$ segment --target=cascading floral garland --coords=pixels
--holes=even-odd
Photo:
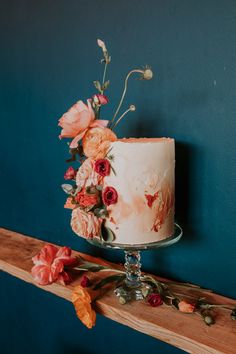
[[[101,280],[95,281],[91,281],[90,276],[84,274],[81,279],[80,285],[75,286],[72,295],[72,300],[78,317],[87,328],[92,328],[95,324],[96,318],[96,314],[93,308],[93,303],[106,292],[113,287],[119,286],[126,276],[124,270],[118,268],[114,268],[109,265],[102,265],[87,261],[81,257],[74,256],[70,248],[64,247],[59,248],[53,245],[46,244],[37,255],[32,258],[34,264],[31,273],[36,283],[40,285],[46,285],[51,284],[56,281],[64,285],[76,279],[78,271],[80,276],[85,272],[91,274],[99,272],[112,273]],[[188,283],[184,283],[168,281],[159,281],[154,277],[149,275],[143,274],[140,279],[152,286],[152,291],[144,294],[145,300],[151,307],[157,307],[164,304],[171,307],[183,313],[199,315],[203,320],[205,324],[209,326],[215,324],[214,309],[222,309],[230,312],[231,319],[236,321],[236,306],[231,305],[213,304],[208,303],[205,297],[205,293],[211,293],[211,291]],[[187,294],[181,294],[181,290],[189,290],[194,291],[199,295]],[[125,304],[126,298],[119,297],[120,303]]]
[[[135,111],[135,107],[132,103],[120,116],[118,116],[127,91],[128,81],[131,75],[138,74],[140,79],[145,80],[150,80],[154,76],[149,66],[142,69],[134,69],[129,72],[125,79],[124,87],[119,104],[111,120],[100,119],[101,112],[101,108],[109,102],[109,98],[103,94],[109,86],[109,80],[106,80],[107,68],[112,61],[105,44],[101,39],[97,40],[98,46],[102,49],[103,57],[101,61],[104,66],[102,81],[94,81],[94,85],[99,92],[87,100],[87,105],[80,100],[69,109],[59,120],[59,125],[62,129],[59,138],[72,138],[69,144],[71,157],[67,162],[74,162],[78,159],[81,163],[80,169],[74,169],[71,165],[67,170],[64,176],[65,180],[70,180],[73,184],[66,183],[62,185],[64,192],[69,194],[64,207],[72,210],[71,227],[76,234],[87,238],[100,237],[105,241],[113,241],[115,237],[114,233],[106,225],[106,218],[109,214],[107,207],[117,202],[118,196],[116,189],[112,186],[103,187],[103,179],[111,173],[115,173],[112,163],[113,157],[110,150],[110,143],[116,141],[117,138],[113,130],[120,122],[128,112]]]

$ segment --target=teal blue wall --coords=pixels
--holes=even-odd
[[[236,1],[182,0],[78,1],[60,0],[54,1],[2,0],[0,14],[1,21],[0,90],[1,135],[0,144],[1,165],[0,172],[1,204],[0,224],[5,227],[46,240],[118,261],[123,261],[122,253],[97,250],[73,234],[69,225],[70,216],[68,211],[63,209],[64,195],[60,188],[66,166],[67,151],[66,144],[58,140],[57,120],[76,100],[89,98],[94,92],[92,81],[101,77],[101,67],[98,61],[100,52],[95,39],[99,37],[107,41],[112,57],[112,63],[109,73],[111,84],[108,94],[111,102],[104,110],[104,118],[111,116],[121,90],[123,77],[132,67],[150,63],[156,75],[151,82],[132,81],[126,103],[136,103],[137,111],[120,124],[118,135],[123,136],[170,136],[176,139],[177,164],[176,179],[176,218],[184,229],[184,237],[179,244],[166,249],[143,253],[143,269],[184,281],[191,281],[231,297],[236,297],[236,279],[234,275],[236,260],[235,196],[236,192],[235,162],[236,72]],[[181,351],[99,316],[96,328],[90,332],[84,328],[76,318],[72,306],[66,302],[5,274],[1,274],[0,293],[1,319],[1,354],[97,354],[144,353],[180,353]]]

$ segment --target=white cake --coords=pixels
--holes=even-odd
[[[127,244],[142,244],[154,242],[170,237],[174,231],[174,189],[175,179],[174,175],[175,163],[175,150],[174,139],[168,138],[145,138],[135,139],[123,139],[111,142],[109,152],[111,159],[112,172],[104,178],[103,188],[112,187],[117,191],[118,197],[117,202],[107,207],[109,217],[106,218],[105,226],[110,228],[113,232],[115,236],[113,243]]]

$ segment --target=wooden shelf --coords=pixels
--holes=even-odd
[[[108,318],[177,347],[189,353],[199,354],[212,353],[236,354],[236,321],[232,321],[229,317],[229,313],[225,311],[217,311],[217,323],[210,327],[206,326],[197,315],[190,315],[181,313],[164,305],[157,308],[153,308],[141,301],[124,305],[120,305],[116,298],[111,291],[95,302],[95,307],[96,311]],[[65,286],[56,283],[46,286],[38,286],[33,280],[30,273],[33,264],[31,259],[42,247],[46,242],[17,233],[6,229],[0,228],[0,270],[4,271],[14,276],[70,301],[73,287],[81,281],[77,279],[69,285]],[[216,294],[211,294],[206,296],[213,302],[225,304],[232,304],[236,305],[236,301]],[[100,264],[111,264],[100,259],[77,252],[73,252],[88,260]]]

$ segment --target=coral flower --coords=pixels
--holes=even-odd
[[[69,274],[64,270],[64,266],[72,265],[76,263],[76,257],[71,256],[71,249],[67,247],[58,248],[50,244],[46,244],[37,255],[32,258],[32,260],[35,265],[31,270],[31,273],[36,283],[40,285],[47,285],[52,283],[58,280],[60,283],[64,284],[70,280]]]
[[[95,205],[99,204],[100,200],[98,193],[90,193],[90,194],[86,192],[86,189],[82,189],[75,197],[76,202],[83,208],[92,207],[97,206]]]
[[[84,135],[89,128],[94,127],[106,127],[109,121],[105,120],[95,120],[95,114],[92,108],[90,100],[87,100],[87,105],[80,100],[69,109],[59,120],[58,125],[63,128],[59,137],[62,138],[73,138],[73,139],[70,145],[71,148],[76,148],[79,140],[81,140]]]
[[[98,159],[102,159],[105,157],[110,145],[110,142],[116,141],[117,139],[116,135],[109,128],[95,127],[96,128],[89,129],[84,136],[82,141],[83,149],[85,156],[92,158],[96,160]]]
[[[83,287],[79,285],[74,288],[73,294],[72,292],[72,303],[73,303],[78,317],[86,327],[90,329],[95,325],[96,319],[96,314],[91,305],[92,301],[92,298],[88,290]]]
[[[195,304],[192,304],[187,302],[183,300],[179,302],[178,307],[180,312],[189,313],[193,313],[195,309]]]
[[[74,209],[76,206],[76,204],[72,203],[72,198],[70,197],[68,197],[65,204],[64,203],[64,208],[69,209]]]

